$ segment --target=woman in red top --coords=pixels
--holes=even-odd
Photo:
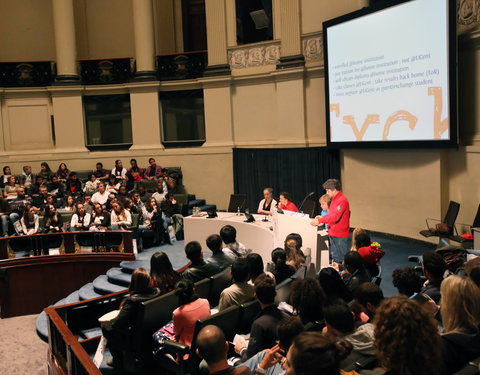
[[[279,206],[278,206],[280,209],[289,211],[298,212],[298,208],[296,206],[291,200],[290,196],[288,192],[281,192],[279,198]]]

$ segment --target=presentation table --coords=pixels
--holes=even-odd
[[[225,212],[218,212],[218,217],[214,218],[208,218],[205,216],[189,216],[184,218],[184,222],[185,244],[191,241],[197,241],[201,244],[204,251],[209,251],[205,242],[207,237],[212,234],[219,234],[222,227],[228,225],[235,227],[237,234],[237,240],[246,246],[246,248],[262,256],[264,263],[271,261],[271,251],[277,247],[284,247],[284,241],[287,235],[291,233],[298,233],[302,236],[304,250],[310,249],[310,254],[317,269],[328,265],[328,248],[324,245],[324,241],[318,242],[319,233],[316,227],[310,225],[311,219],[301,214],[295,215],[274,213],[272,216],[267,217],[268,221],[262,221],[266,217],[262,215],[253,215],[255,222],[247,223],[244,215],[239,215],[235,213]]]

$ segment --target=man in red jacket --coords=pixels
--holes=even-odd
[[[339,181],[335,179],[329,179],[322,185],[326,192],[332,199],[328,214],[324,216],[318,216],[310,222],[314,226],[325,224],[328,224],[328,232],[330,244],[330,256],[334,262],[340,263],[343,262],[345,254],[348,252],[348,241],[350,230],[350,212],[348,199],[343,194],[341,190],[341,185]]]

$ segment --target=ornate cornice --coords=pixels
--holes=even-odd
[[[302,36],[302,52],[304,56],[307,63],[312,62],[318,63],[323,65],[323,37],[322,33],[315,33],[313,34],[309,34]]]
[[[241,69],[257,67],[269,65],[277,65],[281,54],[279,41],[275,41],[273,42],[261,43],[248,46],[233,47],[228,50],[228,58],[231,69]]]

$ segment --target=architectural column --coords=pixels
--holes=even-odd
[[[157,74],[155,66],[155,45],[154,32],[153,9],[152,0],[132,0],[134,32],[135,47],[136,69],[135,76],[136,80],[157,80]]]
[[[205,71],[204,75],[208,76],[225,75],[230,75],[230,66],[228,62],[227,45],[226,7],[225,4],[225,0],[207,0],[205,3],[207,30],[208,62],[208,66]]]
[[[56,61],[57,71],[56,82],[66,84],[79,83],[80,80],[77,69],[74,15],[73,0],[52,0],[54,27],[56,54]]]
[[[279,0],[280,4],[281,30],[281,57],[276,69],[282,69],[301,66],[305,64],[301,46],[301,29],[300,0]]]

